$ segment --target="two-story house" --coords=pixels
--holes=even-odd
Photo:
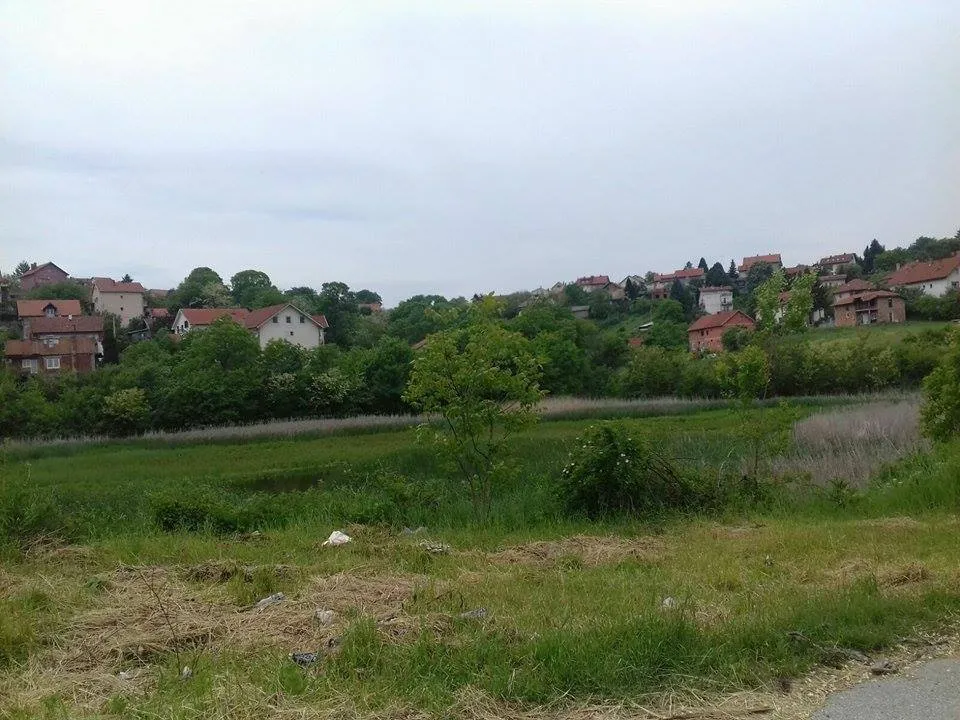
[[[35,263],[26,271],[21,275],[19,279],[22,291],[27,292],[37,287],[65,282],[69,278],[69,274],[63,269],[51,262],[47,262],[39,266]]]
[[[24,373],[35,374],[56,374],[73,371],[79,373],[91,372],[95,369],[98,355],[102,354],[99,343],[85,337],[69,337],[64,339],[52,338],[41,340],[8,340],[5,345],[4,355],[8,364]]]
[[[893,289],[917,289],[925,294],[937,297],[941,297],[949,291],[960,289],[960,252],[950,257],[934,261],[918,262],[911,263],[890,274],[887,278],[887,285]]]
[[[727,286],[707,286],[699,289],[699,306],[702,311],[707,314],[714,314],[728,311],[733,309],[733,291],[731,287]]]
[[[856,263],[856,256],[852,253],[843,253],[822,258],[818,261],[817,266],[819,272],[828,275],[835,275],[843,273],[853,267]]]
[[[905,301],[895,293],[884,290],[874,290],[849,296],[836,302],[834,306],[835,323],[837,327],[874,324],[901,323],[905,321]]]
[[[856,294],[871,291],[876,289],[873,284],[863,279],[856,278],[837,287],[833,288],[833,303],[835,304],[839,301],[843,301]]]
[[[696,320],[688,329],[689,348],[691,352],[719,352],[723,350],[722,338],[724,333],[734,327],[742,327],[748,330],[753,330],[756,326],[754,320],[741,311],[734,310],[704,316]]]
[[[92,300],[95,312],[102,315],[109,314],[118,316],[125,327],[133,318],[141,318],[144,314],[146,289],[138,282],[117,282],[109,278],[96,277],[92,279]]]
[[[174,319],[173,330],[175,334],[180,335],[208,327],[221,318],[228,317],[247,329],[258,337],[261,347],[265,347],[271,340],[283,340],[310,350],[325,343],[325,330],[329,327],[326,318],[322,315],[312,316],[300,310],[290,303],[284,303],[252,311],[241,308],[198,309],[188,308],[181,308]]]

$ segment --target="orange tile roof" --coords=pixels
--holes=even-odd
[[[741,316],[749,322],[751,326],[755,324],[752,318],[739,310],[735,310],[706,315],[698,319],[688,327],[688,332],[710,329],[724,326],[738,316]]]
[[[26,271],[22,273],[20,277],[28,277],[43,269],[51,266],[59,270],[66,275],[70,275],[67,272],[58,266],[51,262],[46,262],[34,268],[31,268]]]
[[[102,293],[146,293],[145,288],[138,282],[133,282],[127,283],[117,282],[109,278],[96,277],[92,279],[92,284]]]
[[[60,356],[74,354],[97,354],[96,342],[88,338],[70,338],[61,340],[52,346],[42,341],[12,340],[7,341],[4,350],[5,356],[10,357]]]
[[[748,272],[752,266],[759,263],[774,264],[782,264],[781,254],[778,253],[774,254],[770,254],[744,257],[742,263],[739,267],[739,272]]]
[[[854,279],[846,283],[833,289],[834,294],[839,294],[849,292],[872,290],[876,289],[872,283],[861,279]]]
[[[875,291],[857,294],[855,294],[849,297],[838,301],[833,304],[839,306],[851,304],[858,302],[868,302],[880,298],[900,298],[896,293],[884,290],[875,290]]]
[[[230,317],[240,324],[245,324],[245,319],[249,312],[243,308],[182,308],[181,311],[185,319],[194,327],[210,325],[222,317]]]
[[[673,273],[655,275],[655,281],[667,281],[687,279],[694,279],[702,277],[705,275],[704,271],[698,267],[693,268],[686,268],[674,271]]]
[[[41,317],[45,315],[45,308],[50,305],[54,306],[58,315],[73,315],[78,316],[82,314],[82,310],[79,300],[73,299],[41,299],[37,300],[21,300],[17,301],[17,310],[19,318],[32,317]]]
[[[960,267],[960,252],[950,257],[938,260],[926,262],[916,262],[907,265],[889,275],[887,281],[891,286],[904,285],[944,279]]]
[[[66,316],[48,317],[42,316],[30,320],[29,327],[31,335],[48,334],[95,333],[102,333],[104,329],[104,320],[102,316],[89,316],[79,315],[72,318]]]

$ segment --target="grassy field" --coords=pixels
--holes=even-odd
[[[940,330],[954,325],[952,323],[936,321],[910,321],[900,324],[883,324],[855,327],[823,327],[814,329],[805,336],[812,342],[826,342],[836,340],[844,340],[861,338],[874,339],[881,339],[888,342],[898,342],[909,336],[918,334],[927,330]]]
[[[476,524],[448,472],[409,431],[208,445],[65,446],[7,453],[2,472],[0,596],[0,718],[535,717],[583,707],[659,702],[667,696],[717,695],[755,688],[773,688],[819,664],[842,662],[853,650],[872,653],[922,629],[942,628],[960,609],[956,555],[959,448],[927,453],[915,433],[915,401],[828,410],[801,409],[790,448],[771,465],[777,476],[756,500],[683,516],[589,522],[562,514],[553,484],[573,442],[590,420],[544,422],[511,448],[522,465],[515,481],[502,489],[490,524]],[[727,408],[630,421],[631,428],[711,482],[734,482],[745,450],[744,417]],[[827,475],[855,446],[891,447],[867,491],[845,483],[816,483],[804,470],[817,452]],[[207,511],[197,528],[162,530],[172,508]],[[343,529],[355,539],[341,548],[321,545],[332,529]],[[287,656],[292,652],[315,652],[318,660],[302,668]],[[285,599],[261,610],[250,606],[277,591]],[[237,525],[211,523],[226,507]]]

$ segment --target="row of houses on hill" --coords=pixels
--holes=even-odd
[[[104,317],[109,314],[118,317],[122,326],[127,326],[133,319],[144,319],[144,331],[131,335],[133,340],[149,337],[152,322],[169,322],[169,314],[165,307],[150,306],[166,296],[167,291],[147,290],[139,282],[124,282],[102,277],[72,280],[89,286],[92,315],[85,315],[78,299],[55,299],[15,300],[16,318],[20,327],[22,339],[6,341],[3,355],[8,364],[30,374],[56,374],[66,371],[91,372],[103,357]],[[174,319],[173,328],[176,337],[208,326],[220,318],[229,317],[257,337],[262,348],[272,340],[283,340],[310,350],[324,343],[328,324],[324,315],[308,315],[288,302],[252,311],[244,308],[210,309],[181,308]],[[30,290],[71,280],[68,273],[52,262],[30,268],[20,276],[21,290]]]

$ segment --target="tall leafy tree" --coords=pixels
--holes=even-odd
[[[347,284],[335,281],[323,283],[317,299],[318,310],[324,314],[330,326],[327,335],[329,341],[342,346],[350,345],[351,336],[359,314],[359,309],[356,297]]]
[[[778,270],[756,287],[753,293],[757,326],[757,330],[772,330],[776,325],[780,307],[780,293],[784,291],[786,285],[785,276],[782,270]],[[750,273],[755,269],[752,266]]]
[[[255,306],[259,297],[270,291],[275,291],[279,294],[268,275],[261,270],[248,269],[236,273],[230,280],[230,291],[235,304],[241,307],[251,308]]]
[[[738,269],[735,262],[732,258],[729,265],[728,274],[729,280],[734,283],[738,282],[739,276]]]
[[[710,269],[706,271],[705,281],[705,285],[710,286],[724,286],[729,284],[730,279],[720,262],[716,262]]]
[[[790,290],[790,295],[784,312],[783,323],[784,330],[791,333],[796,333],[806,331],[814,305],[813,288],[816,282],[815,276],[809,273],[805,273],[794,280]]]
[[[192,270],[174,291],[170,299],[170,309],[177,309],[181,307],[228,307],[233,304],[233,299],[218,273],[207,267],[199,267]]]
[[[876,257],[885,252],[885,247],[878,242],[877,239],[873,239],[871,243],[865,248],[862,258],[861,264],[865,273],[869,274],[873,272]]]
[[[705,272],[707,272],[709,267],[705,258],[701,257],[698,264],[698,268],[699,268]]]

